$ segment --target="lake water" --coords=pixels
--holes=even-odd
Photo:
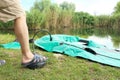
[[[107,47],[113,49],[120,49],[120,43],[116,45],[114,43],[112,40],[111,36],[104,37],[100,37],[93,35],[94,36],[89,36],[88,39],[93,41],[99,44],[105,45]]]

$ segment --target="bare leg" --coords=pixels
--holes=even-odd
[[[17,38],[21,45],[22,57],[22,63],[26,63],[32,60],[34,56],[30,50],[29,45],[29,41],[28,28],[26,22],[26,17],[27,16],[23,15],[22,16],[14,20],[14,27],[15,33],[17,37]]]

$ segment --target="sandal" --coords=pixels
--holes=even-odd
[[[23,63],[21,64],[23,67],[31,69],[42,68],[46,63],[47,58],[44,58],[44,56],[38,54],[34,54],[34,56],[33,60],[27,63]]]
[[[7,62],[4,60],[0,60],[0,66],[5,64]]]

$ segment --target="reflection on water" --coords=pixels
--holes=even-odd
[[[120,49],[120,44],[116,44],[115,46],[114,41],[112,41],[112,37],[110,36],[103,37],[99,37],[94,35],[90,36],[89,35],[88,39],[93,41],[97,43],[105,46],[109,48],[116,49]]]

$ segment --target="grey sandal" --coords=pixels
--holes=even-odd
[[[22,63],[22,65],[23,67],[31,69],[42,68],[46,63],[47,58],[46,58],[43,56],[38,54],[34,54],[34,56],[33,60],[27,63]]]
[[[7,62],[4,60],[0,60],[0,66],[5,64]]]

